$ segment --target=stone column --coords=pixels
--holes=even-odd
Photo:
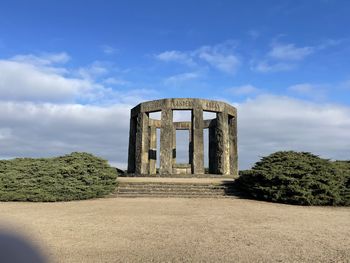
[[[229,145],[229,140],[228,119],[228,114],[225,112],[218,112],[217,115],[217,127],[216,131],[217,151],[216,150],[217,158],[217,167],[218,171],[217,171],[219,174],[228,175],[230,174],[230,166]]]
[[[150,142],[149,151],[149,174],[151,175],[155,175],[156,173],[156,166],[157,148],[157,138],[156,127],[154,126],[150,126],[149,129],[149,138]]]
[[[128,173],[135,173],[135,153],[136,147],[135,149],[136,137],[136,125],[137,121],[135,117],[131,117],[130,120],[129,140],[128,157]]]
[[[176,129],[174,125],[173,126],[173,135],[172,150],[172,158],[173,162],[172,163],[173,165],[176,164],[176,153],[177,155],[176,150]]]
[[[136,163],[135,168],[135,173],[138,174],[148,174],[149,162],[148,153],[149,155],[149,141],[148,132],[149,118],[148,113],[139,113],[137,117],[136,133],[135,154],[135,159]]]
[[[164,109],[162,109],[161,116],[161,120],[160,143],[160,173],[163,174],[172,174],[173,151],[173,114],[172,109],[168,108]]]
[[[192,114],[192,168],[192,173],[195,174],[204,174],[204,156],[203,135],[203,110],[200,105],[196,105],[193,107]]]
[[[238,160],[237,141],[237,116],[234,117],[230,116],[229,117],[229,127],[230,147],[230,174],[234,176],[232,177],[238,177]]]

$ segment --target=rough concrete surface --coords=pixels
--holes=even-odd
[[[61,203],[28,203],[18,202],[0,203],[0,224],[26,234],[47,251],[52,260],[59,262],[350,262],[350,208],[314,207],[303,207],[240,199],[209,199],[149,198],[121,199],[115,198]]]

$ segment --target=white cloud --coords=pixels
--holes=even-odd
[[[235,74],[241,63],[240,60],[234,51],[235,47],[235,42],[231,41],[227,41],[220,44],[209,46],[203,46],[197,49],[190,51],[177,51],[179,50],[166,51],[154,56],[158,59],[167,62],[176,62],[185,64],[189,66],[205,67],[207,65],[211,66],[211,67],[228,74]]]
[[[315,51],[315,48],[306,46],[307,47],[296,47],[295,44],[291,43],[287,44],[278,43],[274,43],[271,50],[269,51],[268,56],[275,59],[280,60],[292,60],[296,61],[304,59],[307,56],[311,54]]]
[[[187,72],[189,73],[185,73],[174,75],[169,77],[164,80],[164,83],[167,84],[175,85],[181,82],[182,82],[195,79],[199,77],[199,74],[194,72]]]
[[[248,84],[244,85],[230,88],[226,91],[235,95],[245,95],[258,94],[261,90],[250,84]]]
[[[175,50],[170,50],[172,51],[166,51],[156,55],[154,56],[158,59],[165,62],[176,62],[183,63],[189,65],[193,65],[194,63],[192,59],[189,55],[184,52],[179,51]]]
[[[197,54],[199,58],[205,61],[215,68],[226,73],[232,74],[236,73],[237,70],[240,65],[240,61],[238,57],[234,52],[236,43],[233,41],[228,41],[212,46],[204,46],[195,51],[194,54]]]
[[[298,84],[290,86],[288,89],[291,91],[303,94],[309,94],[315,91],[315,89],[314,85],[307,83],[300,83],[302,84]]]
[[[105,79],[104,78],[103,83],[111,85],[124,85],[122,86],[130,84],[130,82],[125,80],[112,77],[110,77]]]
[[[226,73],[233,74],[236,72],[240,64],[240,62],[236,55],[230,54],[226,54],[216,51],[209,47],[204,47],[206,48],[202,48],[199,52],[199,57],[207,62],[212,66],[217,69]]]
[[[316,47],[297,47],[292,43],[285,44],[281,43],[273,43],[271,46],[271,50],[267,53],[263,59],[252,61],[251,69],[258,72],[267,73],[274,72],[289,71],[294,69],[298,66],[297,62],[299,62],[309,55],[316,51]]]
[[[256,62],[253,62],[251,68],[252,70],[264,73],[275,72],[288,71],[292,70],[298,66],[294,63],[278,62],[272,62],[264,60]]]
[[[87,151],[106,158],[112,163],[125,169],[126,163],[128,142],[129,116],[130,109],[134,106],[148,98],[157,96],[157,92],[151,89],[132,89],[124,92],[120,92],[104,87],[103,82],[97,82],[96,77],[106,76],[106,82],[116,82],[118,78],[108,79],[108,70],[104,64],[96,63],[84,68],[74,69],[56,67],[55,63],[64,63],[64,56],[57,56],[51,55],[44,58],[31,55],[23,55],[5,60],[0,60],[0,158],[23,157],[40,157],[64,154],[74,151]]]
[[[87,105],[69,104],[62,104],[60,105],[49,103],[0,102],[0,156],[9,158],[12,157],[38,157],[59,155],[68,153],[74,151],[86,151],[103,157],[117,164],[123,163],[126,167],[128,141],[129,111],[135,105],[120,103],[107,107]]]
[[[319,100],[325,99],[327,94],[326,89],[324,85],[318,85],[307,83],[301,83],[290,86],[288,89],[292,94],[295,94],[314,99]]]
[[[0,60],[0,100],[28,100],[51,101],[62,101],[71,100],[80,94],[89,93],[94,88],[92,84],[84,79],[70,78],[64,76],[58,73],[52,68],[34,65],[26,62],[20,62],[8,60]]]
[[[76,69],[57,67],[55,63],[63,63],[69,56],[64,53],[60,53],[56,55],[52,54],[39,57],[31,54],[27,55],[18,55],[9,59],[0,59],[0,101],[21,101],[67,103],[79,102],[80,103],[110,103],[124,101],[129,98],[129,92],[122,94],[104,86],[106,84],[127,84],[127,82],[119,80],[116,78],[109,77],[110,72],[107,63],[95,62],[88,66]]]
[[[80,68],[76,70],[76,76],[82,78],[92,80],[98,77],[105,75],[109,73],[108,67],[110,66],[98,61],[96,61],[91,64],[87,66],[83,67]]]
[[[297,68],[298,64],[308,56],[320,49],[320,48],[316,46],[312,46],[298,47],[293,43],[277,43],[275,42],[271,44],[271,49],[263,58],[259,59],[252,60],[252,64],[251,68],[252,70],[264,73],[285,71],[289,71]]]
[[[69,61],[70,60],[70,56],[66,53],[64,52],[60,52],[62,53],[45,53],[39,56],[31,54],[22,55],[18,55],[14,56],[11,60],[28,64],[39,65],[50,65],[58,63],[65,63]]]
[[[350,139],[350,108],[336,105],[327,105],[308,102],[281,96],[266,96],[257,97],[238,104],[239,151],[241,168],[245,169],[264,156],[276,151],[285,150],[310,151],[325,158],[338,159],[349,159]]]

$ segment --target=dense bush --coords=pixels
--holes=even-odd
[[[252,169],[240,172],[240,176],[236,181],[238,187],[245,193],[255,198],[272,201],[285,203],[305,205],[349,205],[350,163],[342,161],[332,162],[307,152],[280,151],[263,158],[255,164]]]
[[[26,158],[19,158],[11,160],[0,160],[0,201],[62,201],[86,199],[104,196],[115,189],[116,181],[116,170],[113,168],[104,160],[87,153],[79,153],[75,152],[65,156],[53,158],[42,158],[38,159]]]
[[[350,161],[337,161],[333,163],[337,166],[336,167],[340,173],[344,178],[344,183],[345,187],[343,187],[343,189],[341,193],[342,198],[343,196],[344,204],[346,205],[350,205]]]

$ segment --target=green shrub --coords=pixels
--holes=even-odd
[[[341,196],[342,196],[344,201],[344,205],[350,206],[350,161],[335,161],[334,163],[339,172],[344,178],[344,186],[341,192]]]
[[[0,160],[0,201],[64,201],[86,199],[100,197],[108,194],[114,190],[116,185],[116,178],[117,174],[115,169],[109,166],[107,161],[87,153],[79,153],[75,152],[64,156],[53,158],[42,158],[38,159],[28,158],[18,158],[11,160]]]
[[[263,158],[255,164],[252,169],[240,172],[240,176],[236,181],[238,188],[246,194],[255,198],[272,201],[285,203],[305,205],[349,205],[350,162],[332,162],[307,152],[280,151]]]

